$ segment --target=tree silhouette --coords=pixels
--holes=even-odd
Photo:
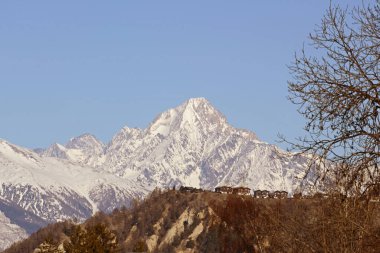
[[[325,175],[333,167],[327,165],[334,164],[335,175],[340,179],[339,183],[349,190],[359,193],[372,188],[380,182],[380,175],[378,166],[380,159],[380,85],[379,81],[380,41],[380,1],[378,0],[374,5],[362,6],[350,10],[335,6],[331,6],[323,18],[321,24],[309,37],[317,56],[309,56],[304,49],[295,57],[295,61],[289,67],[293,77],[289,83],[290,101],[298,106],[298,112],[305,117],[307,122],[305,128],[308,134],[295,142],[291,142],[292,148],[313,155],[318,160],[319,167],[325,169],[322,174]]]

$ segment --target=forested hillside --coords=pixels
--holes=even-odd
[[[144,200],[140,201],[136,200],[131,208],[116,209],[110,214],[99,213],[82,224],[76,224],[73,220],[50,225],[33,234],[27,239],[8,248],[4,253],[58,252],[204,252],[343,252],[380,252],[380,218],[378,202],[354,201],[350,199],[256,199],[250,196],[228,195],[210,192],[194,193],[184,193],[174,190],[161,191],[157,189]]]

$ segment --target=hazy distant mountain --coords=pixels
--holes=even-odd
[[[39,151],[39,154],[46,157],[54,157],[71,160],[83,165],[88,165],[94,167],[102,163],[104,156],[104,151],[105,145],[94,136],[90,134],[84,134],[80,136],[73,138],[64,146],[56,143],[51,146],[45,150]]]
[[[247,186],[253,189],[285,190],[291,193],[299,186],[305,173],[307,159],[281,150],[275,146],[259,140],[253,132],[235,128],[229,125],[225,117],[204,98],[194,98],[177,107],[162,113],[145,129],[123,127],[106,146],[90,133],[72,139],[65,145],[55,144],[44,150],[39,149],[34,152],[0,140],[0,182],[2,186],[0,194],[0,202],[26,211],[36,216],[27,223],[21,223],[0,205],[0,209],[10,220],[29,232],[43,222],[49,222],[76,217],[81,220],[87,218],[97,210],[111,211],[115,207],[128,204],[132,198],[145,195],[155,187],[169,187],[183,185],[212,189],[217,185]]]

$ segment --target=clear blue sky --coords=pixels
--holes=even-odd
[[[296,108],[287,101],[287,81],[290,77],[286,65],[291,62],[295,51],[300,50],[308,35],[320,21],[330,1],[326,0],[250,1],[124,1],[20,1],[2,0],[0,4],[0,137],[16,144],[28,147],[45,147],[54,142],[66,143],[69,138],[89,131],[106,143],[124,126],[145,128],[161,111],[177,106],[191,97],[205,97],[222,112],[233,126],[254,131],[263,140],[274,144],[277,139],[277,132],[292,138],[302,134],[303,119],[296,113]],[[333,1],[332,2],[350,6],[361,1]]]

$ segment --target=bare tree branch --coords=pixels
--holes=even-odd
[[[282,139],[291,144],[293,150],[311,154],[323,164],[327,161],[334,165],[346,189],[351,191],[354,186],[359,192],[367,189],[366,185],[378,185],[380,181],[378,166],[380,159],[380,79],[380,0],[373,5],[363,6],[351,10],[343,9],[338,6],[331,6],[323,18],[320,26],[309,37],[311,44],[317,52],[318,56],[309,57],[303,48],[300,54],[295,54],[295,60],[289,67],[293,77],[288,83],[289,91],[289,100],[298,106],[298,112],[306,118],[305,130],[309,133],[307,137],[292,142]]]

